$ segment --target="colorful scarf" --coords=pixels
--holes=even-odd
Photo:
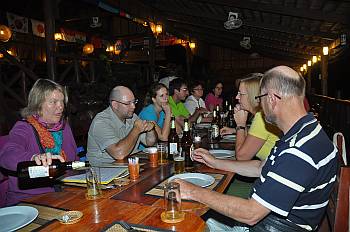
[[[63,132],[64,124],[63,120],[60,122],[56,124],[50,129],[48,128],[48,124],[44,122],[43,121],[39,116],[35,115],[27,117],[27,122],[31,124],[34,127],[38,134],[41,145],[45,150],[45,152],[49,152],[53,154],[56,154],[61,155],[66,161],[66,155],[62,148],[63,136]]]

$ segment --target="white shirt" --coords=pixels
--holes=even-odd
[[[186,100],[184,104],[187,109],[191,115],[194,113],[196,108],[201,108],[199,107],[206,108],[204,100],[201,97],[198,101],[192,94],[191,96],[189,96]]]

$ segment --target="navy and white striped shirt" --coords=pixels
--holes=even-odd
[[[310,114],[302,118],[278,141],[268,157],[265,165],[262,170],[260,178],[256,182],[253,187],[253,192],[251,197],[261,204],[290,221],[308,230],[313,230],[317,227],[321,220],[326,208],[330,194],[336,179],[337,167],[337,150],[315,118]]]

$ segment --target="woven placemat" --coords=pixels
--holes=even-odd
[[[171,230],[167,230],[153,227],[142,225],[136,224],[132,224],[128,223],[129,226],[138,231],[151,232],[172,232]],[[123,227],[120,223],[120,221],[116,221],[109,225],[101,231],[106,232],[127,232],[128,230]]]
[[[145,192],[146,195],[150,195],[158,197],[164,197],[164,187],[168,180],[171,176],[170,177],[166,179],[157,185],[151,188],[149,191]],[[215,181],[213,184],[205,188],[208,188],[206,189],[216,190],[219,185],[220,187],[221,182],[226,178],[226,175],[217,173],[203,173],[211,176],[214,177]]]
[[[57,217],[59,215],[67,211],[66,209],[56,208],[48,206],[34,204],[24,203],[20,203],[17,205],[22,206],[28,206],[36,208],[39,212],[38,216],[33,222],[17,231],[23,232],[28,231],[38,230],[52,223]]]

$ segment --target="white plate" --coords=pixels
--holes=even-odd
[[[14,206],[10,207],[0,208],[0,232],[7,232],[14,231],[23,227],[27,225],[33,221],[38,215],[38,211],[36,208],[27,206]]]
[[[211,127],[211,124],[209,123],[198,123],[200,124],[196,124],[196,128],[199,129],[206,129]]]
[[[215,181],[215,180],[212,176],[204,174],[198,173],[185,173],[183,174],[178,174],[173,176],[169,178],[169,182],[170,181],[177,178],[180,179],[187,181],[198,186],[205,187],[212,185]]]
[[[226,140],[230,140],[234,141],[236,139],[236,135],[234,134],[230,134],[228,135],[223,135],[222,138]]]
[[[234,156],[235,152],[232,150],[216,149],[214,150],[209,150],[210,153],[214,156],[219,159],[229,158]]]

